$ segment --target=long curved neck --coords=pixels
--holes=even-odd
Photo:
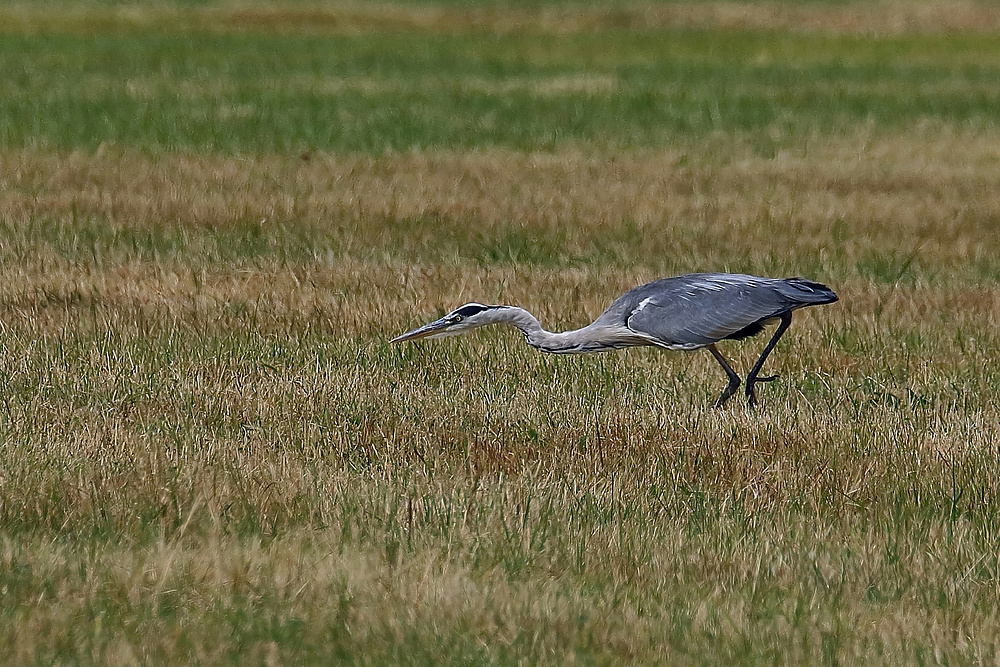
[[[523,332],[528,344],[544,352],[566,354],[590,352],[607,348],[596,342],[594,324],[579,329],[563,332],[550,332],[544,329],[535,316],[523,308],[512,306],[505,306],[492,311],[492,322],[512,324]]]

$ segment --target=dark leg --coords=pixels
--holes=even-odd
[[[778,375],[768,376],[758,376],[766,359],[784,333],[790,325],[792,316],[791,311],[780,314],[780,323],[771,339],[763,351],[747,377],[745,391],[749,407],[753,408],[756,404],[756,398],[754,389],[755,383],[765,382],[769,382],[777,379]]]
[[[714,408],[721,408],[724,404],[738,389],[741,383],[739,375],[735,372],[727,361],[717,349],[714,343],[707,346],[707,348],[723,368],[729,379],[729,383],[715,404]]]

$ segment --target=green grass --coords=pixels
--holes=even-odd
[[[766,146],[817,133],[834,135],[861,125],[893,130],[924,122],[959,127],[994,127],[1000,119],[1000,95],[994,82],[1000,78],[1000,38],[993,36],[912,35],[875,40],[856,37],[761,33],[607,30],[558,36],[539,34],[441,36],[422,34],[343,36],[156,34],[6,36],[0,46],[0,66],[6,74],[0,88],[0,145],[94,149],[106,141],[154,150],[179,149],[234,153],[309,151],[372,151],[502,146],[521,150],[552,150],[569,145],[620,148],[659,146],[715,134],[756,136]]]

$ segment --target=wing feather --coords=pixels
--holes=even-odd
[[[729,276],[717,274],[705,276],[691,276],[682,281],[674,280],[650,285],[652,293],[645,296],[640,307],[631,309],[625,319],[626,326],[637,333],[667,347],[683,349],[693,349],[711,344],[768,320],[795,306],[772,284],[776,281],[748,276]]]

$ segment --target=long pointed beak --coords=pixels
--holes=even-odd
[[[431,335],[448,327],[450,322],[442,318],[413,330],[405,333],[389,341],[394,343],[420,339]]]

